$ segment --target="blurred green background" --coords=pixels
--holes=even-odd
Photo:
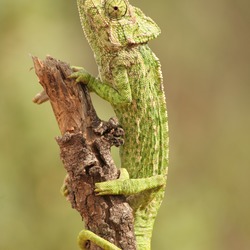
[[[159,24],[162,30],[161,36],[150,43],[151,47],[161,60],[169,113],[170,139],[170,163],[167,193],[155,225],[153,240],[153,250],[250,250],[250,154],[249,150],[250,134],[250,118],[249,114],[250,102],[250,50],[249,46],[250,2],[246,0],[213,0],[209,1],[201,0],[178,1],[173,0],[135,1],[130,2],[139,7]],[[29,54],[43,58],[48,54],[72,64],[85,66],[93,74],[97,73],[93,55],[81,31],[76,5],[76,1],[58,0],[46,0],[40,1],[20,0],[16,1],[0,0],[0,141],[0,250],[24,249],[29,250],[62,250],[77,249],[76,237],[83,225],[77,212],[72,209],[59,192],[65,173],[59,158],[59,151],[54,138],[59,132],[49,103],[39,106],[32,104],[31,99],[41,88],[37,81]],[[95,105],[101,118],[106,119],[113,115],[110,105],[93,95]],[[114,156],[118,162],[117,150]]]

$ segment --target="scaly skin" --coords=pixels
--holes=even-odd
[[[125,142],[120,150],[122,173],[120,179],[96,184],[96,190],[100,195],[119,194],[127,195],[134,212],[135,222],[134,226],[138,250],[150,250],[151,239],[155,218],[164,196],[168,163],[168,134],[166,106],[161,74],[160,63],[146,43],[160,34],[160,30],[153,20],[143,14],[141,10],[130,5],[127,0],[77,0],[82,26],[87,39],[94,53],[99,71],[99,77],[95,78],[83,69],[71,75],[79,82],[87,84],[90,91],[93,91],[112,105],[120,123],[125,132]],[[91,239],[105,249],[118,249],[114,246],[105,246],[105,240],[93,237],[91,233]],[[82,250],[85,241],[88,237],[89,231],[85,230],[79,234],[79,240]]]

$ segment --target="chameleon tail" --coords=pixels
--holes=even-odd
[[[88,230],[83,230],[79,233],[78,238],[78,244],[82,250],[83,250],[87,249],[85,247],[87,243],[87,241],[91,241],[97,245],[105,250],[122,250],[116,246],[108,241],[99,236],[92,232]]]

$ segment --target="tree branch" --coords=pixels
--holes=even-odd
[[[68,174],[65,180],[67,187],[67,197],[73,208],[79,212],[88,229],[123,249],[130,250],[135,250],[135,239],[133,229],[133,219],[132,210],[123,196],[97,196],[94,191],[94,187],[95,183],[118,178],[119,174],[110,154],[110,149],[113,145],[118,146],[123,143],[123,131],[115,120],[111,118],[109,122],[102,122],[97,116],[92,104],[87,88],[83,85],[77,84],[72,79],[66,78],[73,72],[68,64],[49,57],[42,61],[33,56],[35,71],[45,92],[41,95],[35,96],[35,102],[39,103],[49,99],[61,132],[62,137],[56,139],[60,148],[61,154],[61,159]],[[89,241],[88,249],[101,249]]]

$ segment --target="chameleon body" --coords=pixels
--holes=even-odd
[[[125,133],[124,144],[120,149],[121,165],[121,175],[119,179],[96,184],[96,192],[101,195],[107,195],[122,194],[127,196],[134,213],[135,222],[134,227],[138,250],[150,250],[151,239],[155,218],[164,196],[168,163],[168,139],[167,116],[160,63],[148,46],[148,41],[155,38],[160,34],[160,30],[152,19],[144,15],[141,10],[129,4],[128,0],[77,0],[78,7],[82,26],[87,39],[94,53],[100,76],[96,78],[83,69],[76,72],[71,75],[79,82],[87,84],[88,88],[104,99],[110,102]],[[83,230],[79,236],[79,243],[84,250],[84,240],[91,239],[105,249],[120,249],[113,245],[105,246],[105,241],[94,236],[88,237],[89,231]]]

